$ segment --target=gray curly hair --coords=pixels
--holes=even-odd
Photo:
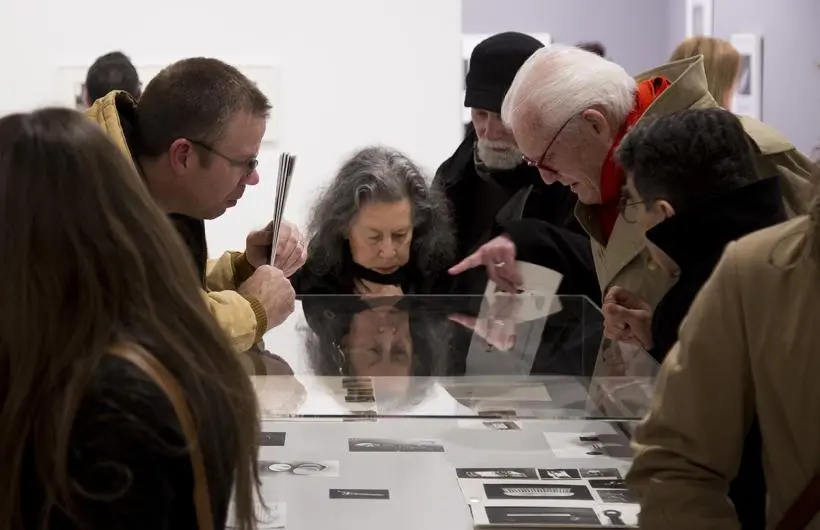
[[[416,271],[434,272],[450,266],[454,257],[455,239],[447,203],[442,193],[428,185],[422,170],[404,154],[392,148],[371,146],[357,152],[343,164],[330,185],[325,189],[315,206],[308,227],[310,238],[308,253],[314,272],[324,274],[333,271],[342,277],[348,248],[346,233],[353,219],[364,203],[371,202],[393,202],[407,199],[411,202],[414,228],[409,265]]]

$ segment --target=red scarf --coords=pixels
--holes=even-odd
[[[619,215],[618,206],[625,181],[625,177],[621,168],[614,159],[614,153],[623,138],[629,130],[642,116],[648,107],[670,86],[671,82],[663,77],[655,77],[638,83],[635,98],[635,106],[629,114],[614,140],[605,160],[601,172],[600,186],[601,194],[601,203],[595,210],[604,238],[608,240]]]

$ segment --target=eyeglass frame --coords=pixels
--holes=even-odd
[[[186,138],[189,142],[206,150],[207,151],[216,155],[228,162],[231,166],[243,168],[248,171],[243,176],[247,176],[253,173],[253,171],[257,169],[259,162],[256,154],[247,159],[241,160],[230,157],[217,150],[207,143],[202,141]]]
[[[629,219],[626,214],[627,211],[632,211],[634,207],[642,204],[646,204],[648,200],[632,200],[625,186],[622,190],[618,205],[618,212],[625,221],[630,224],[634,224],[638,222],[638,219]]]
[[[522,159],[524,163],[531,167],[535,167],[541,170],[547,171],[553,174],[558,175],[562,174],[558,170],[544,162],[544,160],[551,149],[563,131],[572,120],[581,113],[575,113],[568,118],[558,129],[537,161],[530,158],[522,154]]]

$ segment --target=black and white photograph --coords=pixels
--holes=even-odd
[[[743,54],[741,57],[740,72],[738,77],[737,94],[747,96],[752,93],[752,57],[748,54]]]
[[[538,484],[524,483],[496,484],[483,484],[486,497],[493,500],[506,499],[517,499],[521,500],[532,499],[590,500],[594,500],[588,488],[582,484]]]
[[[739,53],[741,61],[736,90],[733,98],[730,110],[736,114],[749,116],[759,120],[762,119],[762,95],[763,83],[762,79],[763,57],[762,39],[759,35],[751,34],[736,34],[730,36],[730,42]]]
[[[324,477],[339,477],[339,461],[317,460],[301,460],[288,462],[276,461],[259,461],[259,472],[261,477],[284,476],[290,475],[301,476]]]
[[[385,489],[329,489],[329,499],[350,499],[373,500],[390,500],[389,490]]]
[[[436,440],[406,440],[384,439],[364,439],[354,438],[349,440],[349,452],[444,452],[444,448],[441,442]]]
[[[615,479],[622,479],[622,474],[618,469],[612,468],[583,468],[579,470],[582,477],[588,479],[610,478]]]
[[[286,438],[286,432],[260,432],[259,446],[284,446]]]
[[[579,470],[575,469],[538,469],[538,473],[542,480],[577,480],[581,479]]]
[[[529,480],[538,480],[538,475],[534,468],[461,468],[456,470],[458,477],[464,479],[506,479]]]
[[[615,489],[611,490],[594,490],[602,502],[607,503],[636,503],[637,501],[628,489]]]
[[[594,489],[627,489],[626,482],[622,479],[591,479],[587,482],[589,482],[590,487]]]
[[[511,421],[486,421],[482,424],[489,429],[503,431],[520,430],[520,426],[516,423]]]
[[[548,432],[544,435],[554,455],[559,458],[589,458],[598,457],[629,458],[633,454],[628,440],[625,436],[618,434],[574,433],[558,433]]]
[[[531,525],[536,524],[565,527],[578,526],[588,527],[593,526],[599,526],[601,522],[598,516],[592,508],[577,507],[529,506],[512,506],[508,507],[498,506],[488,506],[484,508],[487,524]],[[480,524],[484,521],[475,521]]]
[[[596,506],[595,510],[598,514],[602,525],[606,527],[621,527],[625,526],[632,527],[637,527],[640,508],[639,504],[623,504],[615,506],[602,504]]]

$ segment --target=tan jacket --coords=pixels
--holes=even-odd
[[[245,352],[260,340],[267,328],[267,320],[264,308],[259,301],[243,296],[236,292],[237,286],[253,272],[243,254],[227,252],[218,259],[208,261],[204,283],[206,290],[204,294],[210,310],[223,330],[229,335],[233,346],[237,352]],[[124,92],[113,92],[96,102],[85,114],[101,126],[118,147],[124,152],[133,165],[134,164],[123,127],[132,117],[136,103]]]
[[[654,307],[672,285],[672,279],[650,259],[645,247],[644,231],[639,225],[627,223],[621,216],[617,220],[609,241],[605,244],[590,207],[578,202],[576,213],[578,220],[590,236],[593,256],[600,287],[604,293],[613,285],[624,287],[640,295]],[[758,153],[757,164],[761,176],[768,177],[780,173],[784,178],[784,196],[788,213],[793,214],[805,214],[813,192],[810,178],[814,165],[777,131],[754,119],[743,117],[742,122]],[[671,86],[658,97],[646,111],[644,118],[656,117],[687,109],[716,107],[717,103],[708,91],[702,57],[698,56],[662,66],[635,77],[638,81],[657,76],[664,76],[672,82]]]
[[[635,434],[636,460],[626,480],[642,501],[641,527],[649,530],[740,529],[733,508],[727,500],[728,484],[737,471],[744,437],[756,410],[764,449],[763,462],[769,498],[768,519],[770,529],[820,468],[820,422],[816,421],[820,404],[820,386],[815,379],[820,372],[820,254],[820,235],[808,217],[804,216],[751,235],[729,246],[714,274],[698,296],[680,330],[680,340],[667,357],[659,375],[650,412]],[[820,517],[808,529],[820,529]]]

